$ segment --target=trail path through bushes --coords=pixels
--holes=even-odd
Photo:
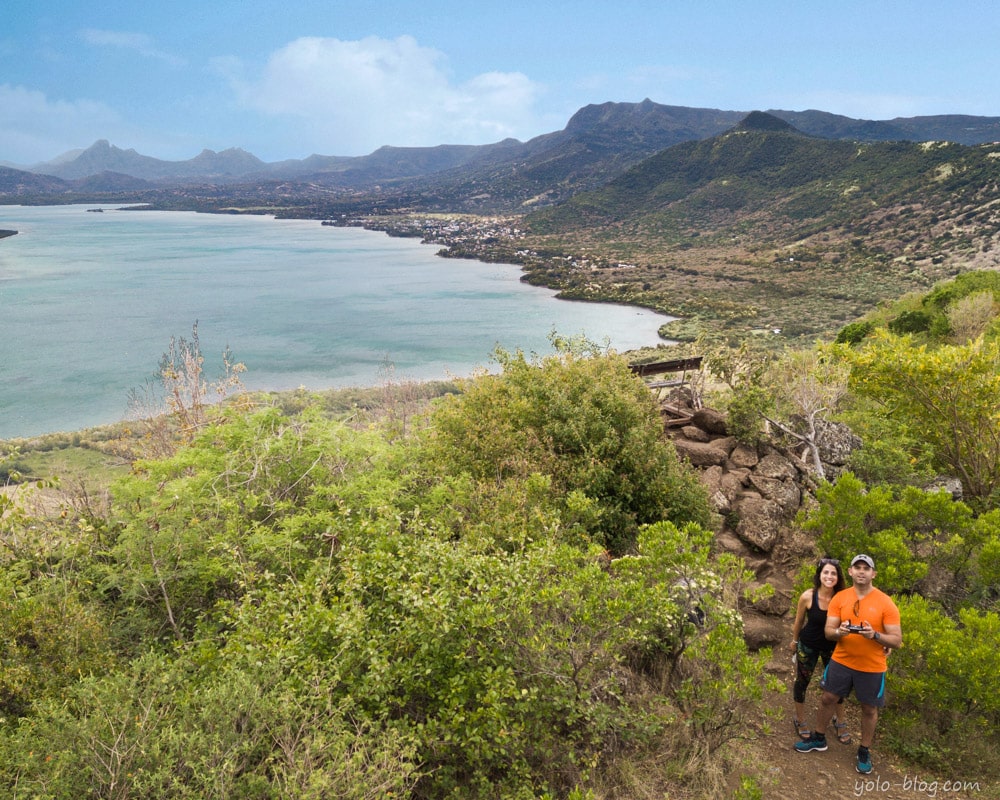
[[[792,726],[791,669],[786,675],[787,693],[771,693],[763,704],[782,711],[776,722],[759,721],[755,738],[748,743],[750,760],[766,775],[762,787],[764,800],[838,800],[857,797],[869,800],[918,800],[952,798],[984,800],[1000,796],[1000,788],[981,781],[979,787],[960,785],[969,782],[968,776],[948,776],[936,775],[905,765],[880,743],[878,731],[872,751],[874,771],[865,777],[856,771],[855,762],[860,733],[860,708],[852,698],[847,702],[846,717],[852,737],[851,745],[840,744],[831,728],[827,732],[828,749],[823,752],[799,753],[793,749],[797,738]],[[814,710],[819,693],[811,686],[808,706]],[[784,667],[772,661],[771,668],[776,671]],[[814,721],[814,712],[806,719],[811,725]]]

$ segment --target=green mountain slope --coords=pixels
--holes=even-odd
[[[974,268],[996,268],[1000,262],[1000,145],[963,146],[950,144],[870,143],[825,140],[802,134],[774,116],[757,113],[719,137],[683,143],[654,155],[597,190],[578,194],[558,206],[537,211],[524,220],[536,250],[602,254],[602,269],[535,268],[531,280],[562,289],[568,297],[595,295],[648,305],[683,316],[725,317],[729,328],[781,328],[787,336],[826,333],[887,297],[930,286],[934,281]]]

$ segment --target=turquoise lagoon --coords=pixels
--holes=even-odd
[[[99,214],[84,206],[0,207],[0,229],[18,229],[18,235],[0,239],[0,439],[79,429],[127,418],[129,392],[151,380],[172,336],[189,338],[196,320],[208,378],[219,377],[224,347],[248,367],[243,380],[248,389],[275,390],[375,385],[385,379],[387,363],[394,380],[423,380],[465,375],[490,366],[495,347],[550,353],[549,334],[582,335],[621,351],[659,343],[657,328],[670,318],[632,307],[556,300],[552,291],[522,284],[518,266],[440,258],[437,247],[360,229],[323,226],[317,221],[276,220],[271,217],[120,210],[106,205]]]

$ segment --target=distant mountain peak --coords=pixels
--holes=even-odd
[[[789,123],[771,114],[760,111],[753,111],[744,118],[735,128],[735,130],[744,131],[771,132],[797,132],[797,130]]]

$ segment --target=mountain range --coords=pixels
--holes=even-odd
[[[581,188],[593,188],[656,152],[680,143],[715,136],[738,124],[748,112],[660,105],[647,99],[639,103],[608,103],[586,106],[573,115],[564,129],[522,142],[510,139],[487,145],[441,145],[434,147],[383,147],[365,156],[348,157],[319,155],[268,163],[237,147],[218,152],[206,149],[193,158],[181,161],[161,160],[99,140],[84,150],[68,152],[50,161],[21,168],[6,163],[1,191],[9,194],[10,169],[64,180],[66,185],[37,183],[39,191],[111,192],[193,185],[262,184],[272,181],[314,182],[329,188],[368,189],[376,185],[405,185],[418,179],[426,183],[421,190],[454,192],[465,182],[470,198],[480,189],[494,196],[498,191],[513,201],[554,202]],[[1000,117],[949,115],[901,118],[885,121],[859,120],[815,110],[797,112],[773,110],[767,113],[790,124],[803,133],[827,139],[867,141],[918,141],[943,140],[964,144],[1000,141]],[[34,182],[22,177],[22,193]]]

